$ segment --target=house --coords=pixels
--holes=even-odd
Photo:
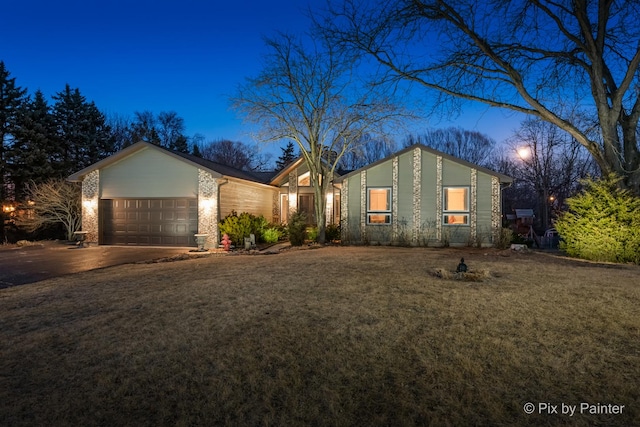
[[[176,152],[145,142],[139,142],[70,176],[68,180],[82,183],[82,230],[88,232],[87,240],[101,244],[195,246],[194,233],[208,234],[207,247],[217,247],[219,242],[218,222],[233,211],[262,215],[269,221],[286,223],[290,213],[299,210],[307,212],[313,221],[313,189],[310,185],[309,172],[303,160],[298,159],[277,174],[242,171],[186,154]],[[326,205],[327,223],[341,224],[343,241],[356,244],[367,242],[421,244],[464,244],[474,241],[490,244],[501,221],[501,186],[511,182],[510,178],[450,156],[422,145],[414,145],[380,161],[342,176],[335,175]]]

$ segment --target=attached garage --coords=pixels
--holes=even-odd
[[[277,189],[266,184],[272,174],[255,174],[212,162],[188,154],[177,152],[145,142],[138,142],[70,176],[69,181],[82,183],[82,230],[86,232],[86,241],[105,245],[196,246],[195,234],[206,235],[205,248],[217,248],[219,241],[218,225],[222,211],[248,212],[256,215],[263,215],[271,221],[277,199]]]
[[[101,235],[99,239],[99,244],[116,245],[185,246],[195,246],[194,234],[198,231],[198,211],[196,198],[171,198],[167,199],[100,199],[100,216],[102,220]]]

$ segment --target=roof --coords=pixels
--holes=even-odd
[[[133,154],[146,148],[149,148],[161,151],[173,157],[197,167],[205,169],[217,175],[221,176],[237,178],[263,184],[267,184],[277,172],[256,172],[240,170],[232,167],[207,160],[196,156],[172,150],[153,144],[144,141],[140,141],[108,157],[85,168],[67,177],[69,181],[81,181],[86,175],[95,170],[101,169],[113,164]]]
[[[425,151],[470,168],[472,168],[490,175],[497,177],[501,183],[512,183],[513,179],[508,176],[470,162],[463,160],[427,146],[423,144],[414,144],[399,151],[385,158],[348,173],[340,177],[336,182],[340,182],[349,177],[355,175],[364,170],[366,170],[378,165],[386,162],[393,158],[414,150],[415,148],[419,148]]]

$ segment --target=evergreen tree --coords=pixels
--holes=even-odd
[[[7,154],[10,160],[8,167],[9,174],[14,185],[14,196],[16,200],[24,200],[26,193],[26,186],[30,181],[40,183],[57,176],[50,160],[50,153],[55,153],[57,150],[55,146],[55,127],[49,106],[42,92],[38,90],[35,94],[33,99],[29,98],[24,104],[20,111],[17,128],[15,132],[13,145]]]
[[[559,217],[555,225],[562,238],[560,247],[571,256],[597,261],[603,261],[640,264],[640,198],[628,190],[619,189],[618,182],[621,178],[610,175],[598,181],[587,180],[583,181],[584,187],[583,191],[577,195],[566,200],[570,210]]]
[[[290,163],[296,159],[294,146],[293,142],[289,141],[285,147],[280,149],[282,152],[280,156],[276,161],[276,166],[277,170],[282,170]]]
[[[113,152],[113,139],[105,117],[97,108],[93,102],[87,102],[85,97],[81,95],[79,89],[71,89],[67,84],[64,90],[56,94],[53,98],[56,102],[53,108],[54,119],[57,130],[57,140],[60,149],[54,162],[57,171],[61,172],[63,176],[74,172],[100,160]]]
[[[200,150],[199,145],[196,143],[194,143],[193,146],[191,153],[194,156],[202,158],[202,154]]]
[[[7,188],[8,182],[4,182],[7,174],[7,164],[6,153],[12,144],[13,136],[15,131],[18,112],[24,100],[26,90],[16,86],[16,78],[10,78],[10,73],[6,68],[4,62],[0,60],[0,201],[7,199]]]

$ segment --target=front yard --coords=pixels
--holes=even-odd
[[[369,247],[328,247],[315,250],[291,250],[272,256],[217,256],[170,263],[126,265],[0,290],[0,419],[4,425],[521,425],[640,425],[640,266],[592,264],[539,253],[515,254],[488,249],[441,249]],[[470,269],[490,275],[482,283],[439,279],[431,273],[437,269],[454,270],[462,255]]]

